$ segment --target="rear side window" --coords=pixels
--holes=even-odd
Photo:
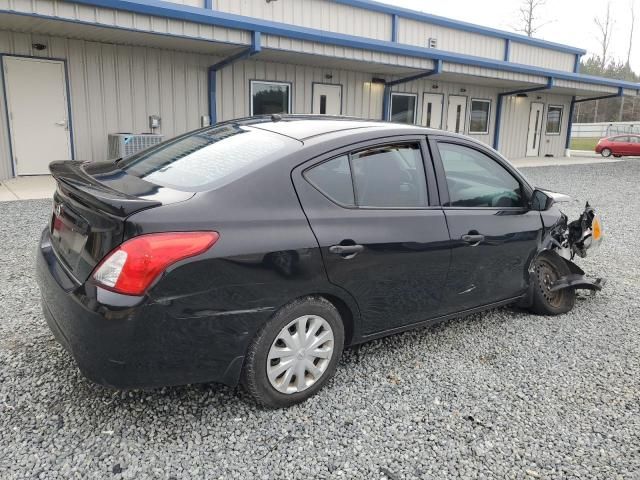
[[[425,175],[420,146],[416,144],[385,145],[341,156],[313,167],[305,172],[304,177],[326,196],[335,202],[344,206],[383,208],[421,208],[427,206],[427,193]]]
[[[625,136],[619,136],[617,137],[613,137],[611,140],[614,142],[629,142],[629,137]]]
[[[229,124],[190,133],[165,142],[123,160],[119,166],[127,173],[152,183],[181,190],[196,191],[214,188],[241,176],[250,171],[278,159],[286,149],[300,143],[285,136],[262,130],[235,124]]]
[[[438,147],[445,172],[450,199],[449,206],[456,207],[521,207],[523,203],[523,197],[520,182],[509,172],[496,161],[487,155],[474,149],[461,145],[446,143],[439,143]]]
[[[345,155],[321,164],[308,170],[305,175],[308,181],[329,198],[338,203],[347,206],[354,206],[355,204],[353,187],[349,163],[349,157]]]

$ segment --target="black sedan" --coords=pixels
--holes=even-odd
[[[416,127],[350,119],[276,116],[226,122],[180,136],[128,158],[112,162],[55,162],[49,167],[57,182],[52,217],[39,242],[37,267],[45,318],[58,340],[74,356],[83,374],[95,382],[118,388],[151,387],[213,381],[235,386],[240,380],[260,404],[273,407],[292,405],[316,393],[332,376],[344,347],[419,326],[503,305],[517,304],[540,314],[560,314],[573,308],[576,288],[601,289],[602,281],[589,279],[572,260],[600,241],[603,232],[591,206],[570,224],[555,204],[562,196],[536,189],[497,152],[478,142],[462,136]]]

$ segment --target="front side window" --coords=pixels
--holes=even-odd
[[[498,208],[523,206],[523,198],[522,189],[519,181],[495,160],[482,152],[466,146],[448,143],[439,143],[438,147],[445,171],[450,200],[446,206],[453,207],[491,207]]]
[[[391,95],[391,113],[390,120],[393,122],[411,124],[415,124],[416,112],[416,107],[417,95],[413,94],[393,93]]]
[[[284,113],[290,113],[291,95],[291,89],[289,83],[258,81],[251,81],[251,115],[264,115]]]
[[[317,165],[305,171],[304,176],[312,185],[327,197],[336,203],[345,206],[377,208],[422,208],[427,206],[427,195],[425,175],[419,143],[413,144],[399,144],[381,146],[341,156]]]
[[[487,134],[489,131],[489,126],[490,108],[491,104],[490,100],[471,99],[471,110],[469,128],[469,134]]]
[[[559,135],[561,132],[561,127],[563,108],[562,106],[549,105],[547,113],[546,130],[546,134],[551,135]]]

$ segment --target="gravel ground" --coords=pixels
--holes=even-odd
[[[303,404],[281,412],[257,409],[243,391],[211,384],[143,392],[117,392],[96,386],[82,378],[69,355],[58,346],[44,323],[32,270],[34,246],[51,208],[48,200],[0,204],[0,479],[27,478],[175,478],[390,478],[557,478],[640,479],[640,361],[638,227],[640,223],[639,160],[623,163],[523,169],[535,184],[571,194],[577,199],[564,210],[576,216],[588,198],[603,215],[607,238],[595,255],[580,262],[588,271],[608,276],[609,283],[600,295],[581,298],[572,313],[558,317],[539,317],[506,308],[377,341],[346,352],[334,380],[317,396]]]

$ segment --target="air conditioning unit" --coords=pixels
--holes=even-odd
[[[437,38],[432,37],[428,39],[428,48],[432,48],[436,49],[437,47]]]
[[[120,133],[108,134],[108,160],[127,157],[152,146],[156,145],[162,141],[163,136],[159,134],[142,134]]]

